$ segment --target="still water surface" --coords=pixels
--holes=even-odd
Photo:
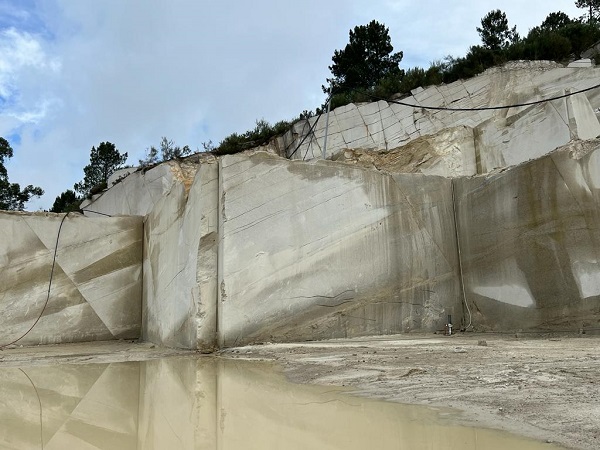
[[[341,449],[482,450],[511,449],[532,450],[557,448],[550,445],[522,439],[505,433],[452,425],[444,411],[379,401],[351,396],[331,387],[297,385],[286,382],[284,377],[270,365],[261,363],[205,358],[178,357],[140,362],[67,365],[0,369],[0,449],[225,449]]]

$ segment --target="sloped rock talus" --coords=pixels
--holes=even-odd
[[[540,330],[573,330],[600,327],[600,144],[596,141],[594,150],[578,154],[574,145],[506,171],[488,176],[454,180],[455,185],[460,251],[466,297],[471,309],[473,323],[480,329],[503,330],[535,329]]]
[[[138,217],[100,218],[92,219],[73,214],[66,217],[61,230],[49,300],[45,309],[54,252],[62,215],[0,212],[0,225],[3,235],[0,245],[0,327],[2,331],[2,345],[20,337],[30,328],[43,310],[43,315],[34,328],[18,344],[39,344],[99,340],[139,338],[141,326],[141,290],[142,220]]]
[[[340,164],[320,161],[312,164],[287,161],[264,154],[249,156],[228,156],[220,160],[220,220],[218,329],[222,346],[269,340],[286,341],[393,333],[416,330],[433,330],[443,328],[447,315],[461,313],[450,180],[416,174],[389,175],[373,170],[359,169]]]

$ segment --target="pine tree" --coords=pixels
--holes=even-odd
[[[334,92],[339,93],[349,91],[354,88],[360,88],[367,89],[373,87],[378,81],[387,76],[401,73],[399,64],[403,56],[403,52],[392,53],[393,48],[389,34],[389,29],[373,19],[368,25],[358,26],[349,31],[349,42],[343,50],[335,50],[332,60],[334,65],[328,66],[334,78],[326,80],[333,85]],[[329,88],[324,86],[323,91],[327,92]]]
[[[117,169],[121,168],[127,159],[127,153],[121,154],[115,146],[115,145],[109,142],[103,142],[97,147],[92,147],[90,154],[90,164],[84,167],[84,180],[74,185],[74,190],[85,196],[90,195],[92,190],[105,187],[109,178]]]
[[[38,197],[42,196],[44,192],[40,187],[35,187],[29,184],[22,191],[18,183],[10,183],[7,170],[4,165],[4,160],[13,157],[13,150],[6,138],[0,137],[0,210],[23,210],[26,203],[33,197]]]

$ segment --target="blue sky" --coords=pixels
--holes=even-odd
[[[45,0],[0,0],[0,134],[9,140],[16,153],[7,165],[11,182],[39,185],[46,191],[45,196],[28,204],[30,210],[50,208],[55,197],[81,179],[92,146],[108,140],[129,155],[128,163],[135,164],[149,146],[158,144],[162,135],[195,149],[211,139],[215,144],[231,132],[242,132],[253,127],[256,119],[263,118],[271,122],[296,117],[301,111],[317,107],[324,101],[320,86],[324,83],[334,50],[346,46],[349,29],[375,19],[388,25],[395,49],[405,52],[401,67],[424,66],[447,55],[460,56],[480,40],[474,28],[488,11],[499,8],[506,12],[511,26],[515,24],[522,35],[552,12],[561,10],[572,16],[582,15],[571,0],[442,1],[438,0],[305,0],[299,3],[276,0]]]

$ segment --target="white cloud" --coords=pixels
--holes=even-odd
[[[44,51],[40,42],[37,38],[26,32],[20,32],[13,27],[0,31],[0,95],[2,102],[2,108],[0,112],[0,132],[5,134],[27,122],[38,123],[43,120],[55,100],[48,97],[44,91],[44,80],[58,73],[61,67],[58,59],[49,57]]]
[[[0,31],[0,96],[6,98],[11,96],[17,88],[17,77],[22,71],[30,69],[39,70],[45,69],[49,64],[39,42],[32,36],[26,32],[22,33],[13,28]],[[51,66],[56,67],[55,62]]]

